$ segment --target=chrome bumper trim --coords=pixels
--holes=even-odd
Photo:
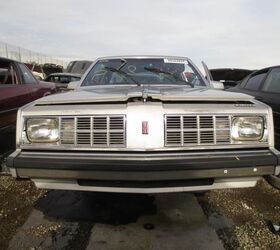
[[[142,193],[146,194],[153,193],[159,193],[180,192],[184,192],[203,191],[217,189],[233,188],[237,188],[254,187],[259,178],[257,177],[252,177],[248,178],[243,178],[221,179],[216,179],[212,185],[198,186],[177,187],[155,188],[132,188],[110,187],[102,187],[86,186],[82,186],[78,185],[77,181],[73,180],[41,179],[33,179],[33,180],[38,188],[49,189],[73,190],[80,191],[108,192],[127,193]]]

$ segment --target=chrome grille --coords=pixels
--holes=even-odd
[[[165,146],[185,146],[206,145],[229,144],[231,143],[230,132],[230,116],[224,115],[165,115]]]
[[[70,117],[60,117],[60,141],[61,145],[68,145],[90,147],[125,147],[126,142],[125,135],[126,134],[125,127],[125,115],[111,115],[105,116],[99,115],[101,116]]]

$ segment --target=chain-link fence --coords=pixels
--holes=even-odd
[[[55,64],[63,66],[64,68],[67,66],[67,62],[62,60],[57,59],[53,57],[40,53],[39,53],[23,48],[9,44],[0,41],[0,57],[4,57],[16,60],[21,62],[35,64],[43,64],[48,63]]]

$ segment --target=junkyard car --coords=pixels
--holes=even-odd
[[[40,82],[32,75],[31,71],[27,68],[25,64],[10,59],[4,58],[0,58],[0,153],[3,153],[11,149],[14,149],[15,141],[15,136],[16,116],[18,108],[41,97],[48,95],[55,92],[55,85],[52,83]]]
[[[223,83],[225,89],[230,88],[235,86],[242,80],[247,76],[253,72],[253,70],[244,69],[230,68],[218,68],[216,69],[211,69],[209,70],[214,81],[219,81]]]
[[[100,58],[89,68],[74,91],[46,97],[27,105],[18,112],[17,133],[17,150],[7,158],[7,164],[13,176],[19,178],[31,178],[39,188],[82,190],[93,191],[148,193],[188,191],[197,191],[221,188],[253,187],[260,176],[279,174],[279,153],[274,147],[274,134],[271,108],[248,95],[228,92],[213,89],[193,63],[186,57],[137,56],[135,57],[120,57]]]
[[[280,102],[279,98],[280,92],[280,66],[273,66],[275,67],[270,67],[259,70],[251,74],[247,77],[239,84],[234,88],[229,89],[229,91],[246,93],[253,96],[257,99],[271,106],[273,112],[274,122],[275,146],[279,151],[280,147]],[[268,181],[273,185],[280,189],[280,176],[276,177],[277,176],[269,176]]]
[[[45,78],[46,83],[47,82],[52,82],[56,84],[56,86],[57,90],[62,91],[66,90],[69,83],[74,81],[78,81],[80,80],[82,75],[81,74],[69,73],[54,73],[49,75]]]

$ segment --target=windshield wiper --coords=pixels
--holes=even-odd
[[[122,64],[120,66],[117,70],[120,71],[127,63],[128,62],[124,59],[121,59]]]
[[[117,69],[112,67],[109,67],[105,66],[104,68],[110,71],[118,73],[122,75],[123,75],[128,78],[134,83],[138,86],[141,86],[140,83],[137,82],[132,76],[125,72],[119,69],[122,68],[124,65],[123,66],[121,65],[122,66]]]
[[[176,83],[180,82],[184,84],[187,84],[192,87],[194,86],[190,83],[181,79],[177,76],[169,72],[161,70],[161,69],[153,67],[144,67],[145,70],[155,73],[160,74],[160,73],[171,76],[176,80]]]

